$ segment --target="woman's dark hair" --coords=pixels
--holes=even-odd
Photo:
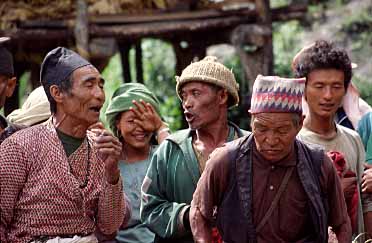
[[[296,78],[305,77],[307,78],[310,73],[314,70],[319,69],[325,69],[330,68],[339,70],[344,72],[344,86],[346,90],[351,80],[352,75],[352,71],[351,62],[349,57],[345,50],[337,47],[332,43],[328,42],[324,40],[317,40],[315,44],[303,51],[299,56],[295,62],[293,68],[294,74]]]

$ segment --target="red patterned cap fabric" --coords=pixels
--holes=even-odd
[[[249,111],[252,114],[267,112],[275,112],[298,113],[302,113],[302,98],[304,91],[306,78],[294,79],[283,78],[276,76],[266,76],[258,75],[253,86],[252,96],[251,101],[251,107]]]

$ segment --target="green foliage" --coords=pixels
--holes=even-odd
[[[19,87],[18,92],[20,99],[20,106],[22,105],[27,97],[27,95],[30,91],[31,87],[29,87],[30,85],[28,81],[29,81],[30,76],[30,72],[26,72],[20,77],[19,82]]]
[[[179,100],[175,91],[175,58],[171,45],[160,40],[148,39],[144,39],[142,43],[144,83],[158,97],[161,104],[160,109],[162,116],[169,125],[171,130],[175,131],[181,127],[182,113],[180,109]],[[102,74],[106,81],[105,85],[106,101],[101,112],[101,120],[106,124],[104,117],[104,114],[112,94],[119,86],[123,82],[120,55],[118,54],[112,58]],[[135,61],[135,53],[133,49],[131,49],[129,58],[131,67],[131,76],[136,78]]]
[[[248,82],[244,81],[244,71],[240,61],[240,59],[237,55],[233,55],[228,57],[224,58],[223,63],[226,67],[232,70],[234,74],[236,80],[239,85],[240,97],[240,101],[239,106],[230,108],[228,111],[228,119],[238,125],[244,129],[249,130],[250,126],[250,119],[248,115],[248,111],[249,97],[249,91]]]
[[[291,64],[292,60],[295,55],[302,47],[301,39],[304,33],[303,29],[300,25],[298,21],[290,21],[283,23],[273,23],[273,33],[274,71],[275,75],[286,77],[292,77]]]
[[[360,93],[360,97],[364,99],[368,104],[372,105],[372,94],[371,83],[367,81],[364,81],[359,78],[356,76],[353,77],[353,82],[357,87]]]
[[[144,82],[147,87],[154,92],[157,97],[158,97],[161,104],[160,110],[163,117],[169,124],[172,131],[180,129],[182,125],[182,113],[179,100],[175,89],[176,85],[175,76],[175,62],[176,58],[171,45],[170,44],[160,40],[150,39],[146,39],[142,41],[143,59]]]
[[[102,122],[106,125],[107,125],[106,119],[105,119],[104,115],[108,105],[111,97],[114,91],[123,83],[122,72],[121,63],[119,54],[118,54],[111,58],[111,59],[109,63],[105,69],[102,73],[103,78],[105,79],[105,83],[104,88],[106,99],[100,114],[100,118]]]

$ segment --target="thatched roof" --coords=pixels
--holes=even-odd
[[[127,15],[134,14],[149,14],[161,12],[168,12],[207,9],[222,9],[246,6],[253,0],[218,0],[220,1],[212,0],[86,0],[88,8],[88,13],[90,16],[101,15],[108,15],[123,14]],[[18,23],[29,20],[57,20],[74,18],[76,14],[76,1],[72,0],[3,0],[0,4],[0,29],[4,30],[16,28]]]

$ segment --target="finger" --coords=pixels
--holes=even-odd
[[[120,142],[118,142],[115,140],[108,140],[104,141],[102,140],[98,142],[95,142],[95,147],[97,148],[102,147],[113,146],[121,148],[122,147]]]
[[[98,121],[100,122],[97,122],[92,125],[88,127],[88,130],[95,129],[104,129],[105,128],[102,122]]]
[[[151,113],[156,114],[157,114],[156,110],[155,109],[150,103],[146,103],[147,108]]]
[[[138,102],[134,100],[132,102],[136,107],[137,109],[141,114],[145,112],[144,106]],[[142,101],[141,99],[140,102]]]
[[[372,165],[368,164],[369,163],[364,163],[364,167],[367,169],[371,169],[372,167]]]
[[[117,150],[116,148],[110,147],[105,147],[103,148],[99,148],[98,150],[99,154],[100,154],[107,157],[108,156],[115,156],[119,157],[121,155],[121,151]]]
[[[115,140],[111,140],[103,141],[101,140],[100,142],[96,142],[94,146],[97,148],[106,147],[116,147],[120,149],[122,148],[122,144],[121,144],[119,140],[119,142]]]
[[[87,130],[87,134],[92,136],[93,138],[97,137],[102,133],[102,129],[90,129],[92,130]]]
[[[111,142],[118,145],[121,144],[119,140],[117,138],[110,135],[100,135],[98,136],[97,136],[93,138],[94,142],[98,144],[105,143],[109,143]]]
[[[121,153],[122,152],[119,152],[116,150],[112,148],[103,148],[99,149],[99,152],[104,155],[108,155],[110,157],[114,156],[115,157],[119,157]]]
[[[148,105],[148,103],[147,103],[143,100],[141,99],[140,101],[143,108],[145,112],[150,112]]]
[[[143,128],[144,124],[144,121],[143,121],[139,119],[133,119],[133,121],[134,123],[142,128]]]
[[[135,116],[139,118],[140,119],[142,119],[143,115],[143,113],[142,113],[137,109],[133,107],[130,107],[129,110],[133,112]]]

